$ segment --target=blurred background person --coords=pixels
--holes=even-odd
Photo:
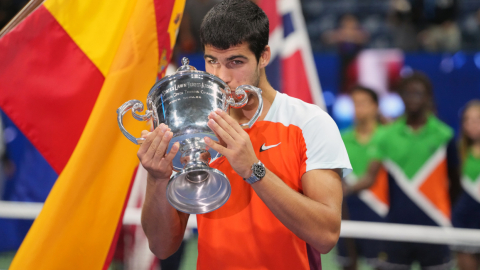
[[[458,10],[458,0],[423,0],[423,7],[425,18],[428,24],[427,28],[419,34],[419,39],[425,50],[432,52],[438,52],[440,51],[455,52],[461,49],[461,40],[462,38],[460,29],[456,21]]]
[[[458,160],[452,129],[433,115],[433,90],[429,79],[423,73],[416,72],[400,81],[399,92],[405,105],[405,115],[387,127],[375,143],[374,149],[371,153],[373,161],[369,165],[366,176],[351,189],[356,190],[361,190],[373,184],[376,176],[382,166],[387,170],[389,179],[388,185],[390,206],[386,221],[392,223],[408,224],[432,226],[450,226],[451,208],[451,202],[457,197],[459,189]],[[385,241],[384,246],[386,254],[386,260],[382,265],[382,269],[409,269],[414,262],[418,262],[423,269],[451,269],[453,265],[450,254],[450,248],[446,245],[442,245],[419,243]]]
[[[206,14],[216,3],[221,2],[218,0],[186,0],[184,12],[177,39],[177,43],[175,47],[177,51],[185,54],[197,53],[201,53],[203,50],[200,43],[199,28],[203,18]]]
[[[344,210],[341,218],[358,221],[383,222],[388,210],[387,191],[387,180],[385,171],[379,173],[375,184],[368,190],[364,190],[356,192],[350,188],[365,174],[370,160],[367,156],[372,147],[372,143],[381,131],[379,120],[378,103],[378,95],[371,89],[360,86],[355,86],[351,92],[351,96],[354,104],[355,112],[355,123],[354,127],[342,133],[342,137],[346,147],[354,171],[344,179]],[[337,244],[338,254],[338,263],[345,269],[357,269],[357,263],[356,256],[364,257],[367,264],[377,269],[379,266],[379,258],[382,254],[381,241],[376,240],[358,239],[349,239],[341,238]]]
[[[454,208],[452,220],[454,226],[459,228],[480,229],[480,100],[473,100],[467,104],[462,116],[462,124],[460,142],[459,148],[462,166],[462,175],[461,182],[463,191]],[[457,262],[460,270],[475,270],[480,269],[480,247],[455,246],[451,248],[457,252]]]
[[[388,15],[388,21],[392,27],[393,33],[393,46],[397,48],[401,49],[405,51],[417,51],[419,48],[419,44],[417,39],[418,31],[418,22],[419,18],[418,14],[412,6],[409,0],[392,0],[390,6],[391,4],[391,9]]]
[[[361,50],[363,49],[368,40],[369,36],[367,32],[362,29],[357,17],[352,14],[346,14],[341,17],[338,28],[334,30],[326,32],[323,38],[327,44],[331,44],[336,46],[340,60],[340,69],[339,73],[340,77],[340,92],[344,93],[348,93],[348,91],[355,83],[349,75],[352,71],[352,64]]]
[[[462,45],[463,49],[468,50],[479,50],[480,46],[480,9],[476,9],[476,11],[470,14],[466,15],[463,23],[462,40]]]

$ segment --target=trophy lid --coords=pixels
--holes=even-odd
[[[161,79],[153,86],[149,92],[148,97],[153,96],[155,92],[161,91],[166,85],[176,81],[181,78],[185,78],[189,77],[198,79],[199,78],[203,78],[211,81],[221,85],[223,89],[229,89],[229,86],[222,80],[218,77],[214,75],[197,69],[193,66],[189,65],[189,60],[187,57],[183,57],[182,62],[182,66],[178,68],[176,72],[172,75],[168,75]]]
[[[177,72],[186,71],[195,71],[198,70],[194,67],[189,65],[189,59],[187,57],[183,57],[182,60],[182,66],[177,69]]]

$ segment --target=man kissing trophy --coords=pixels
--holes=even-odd
[[[143,111],[144,105],[140,100],[130,100],[123,104],[117,111],[117,118],[119,126],[122,132],[128,139],[136,144],[140,144],[146,139],[133,137],[125,128],[122,121],[124,114],[131,110],[134,118],[140,121],[153,120],[154,129],[162,123],[167,124],[174,136],[169,143],[168,152],[176,142],[180,142],[180,150],[173,159],[173,168],[177,173],[172,176],[167,186],[167,198],[170,204],[179,211],[190,214],[200,214],[210,212],[222,206],[229,198],[231,191],[230,183],[225,174],[220,171],[209,166],[212,157],[216,157],[218,153],[206,145],[203,137],[208,137],[214,140],[218,140],[214,133],[207,125],[209,114],[217,108],[227,112],[230,108],[242,108],[248,101],[247,92],[254,93],[259,100],[258,109],[250,121],[241,125],[251,127],[262,113],[263,103],[261,89],[250,85],[241,85],[233,92],[226,83],[214,75],[201,71],[190,65],[188,58],[182,58],[182,65],[175,74],[163,78],[152,87],[147,97],[147,109],[144,115],[137,114]]]

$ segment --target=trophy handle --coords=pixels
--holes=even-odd
[[[146,110],[145,115],[140,115],[136,113],[144,111],[144,106],[142,102],[138,100],[131,100],[126,102],[122,106],[117,109],[117,120],[122,133],[131,141],[136,144],[141,144],[146,139],[142,138],[137,138],[132,135],[127,131],[123,125],[123,117],[125,113],[132,109],[132,114],[135,119],[141,121],[147,121],[151,119],[154,113],[150,110]]]
[[[235,103],[233,101],[232,103],[233,99],[232,97],[229,101],[230,106],[231,106],[235,108],[239,108],[243,107],[247,103],[248,99],[246,92],[251,92],[257,96],[259,103],[257,110],[252,118],[247,123],[241,124],[242,127],[247,125],[250,129],[251,128],[261,114],[263,110],[263,105],[262,90],[259,88],[249,85],[241,85],[236,88],[235,93],[236,96],[241,97],[241,100]]]

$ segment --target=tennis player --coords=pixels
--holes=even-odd
[[[268,45],[269,31],[269,21],[264,12],[250,0],[227,0],[216,5],[205,17],[201,26],[201,40],[203,44],[206,71],[217,76],[226,82],[232,90],[244,83],[262,88],[264,104],[263,113],[252,128],[242,129],[239,124],[247,122],[254,115],[259,101],[252,95],[244,108],[230,110],[228,114],[222,111],[214,111],[209,116],[208,125],[217,135],[219,142],[205,138],[206,144],[223,155],[209,165],[226,174],[231,184],[232,190],[230,199],[220,208],[207,214],[197,215],[198,231],[198,253],[197,270],[225,269],[321,269],[320,253],[327,253],[333,248],[339,237],[341,218],[342,188],[341,179],[351,171],[349,159],[337,126],[328,114],[318,107],[275,91],[267,80],[265,69],[272,55]],[[142,224],[152,251],[160,258],[166,258],[176,251],[182,240],[189,215],[178,211],[169,205],[165,196],[167,184],[172,171],[172,159],[178,151],[178,145],[173,146],[169,153],[165,153],[172,134],[165,125],[161,125],[151,133],[143,132],[146,140],[138,150],[138,157],[149,173],[146,197],[142,214]]]

